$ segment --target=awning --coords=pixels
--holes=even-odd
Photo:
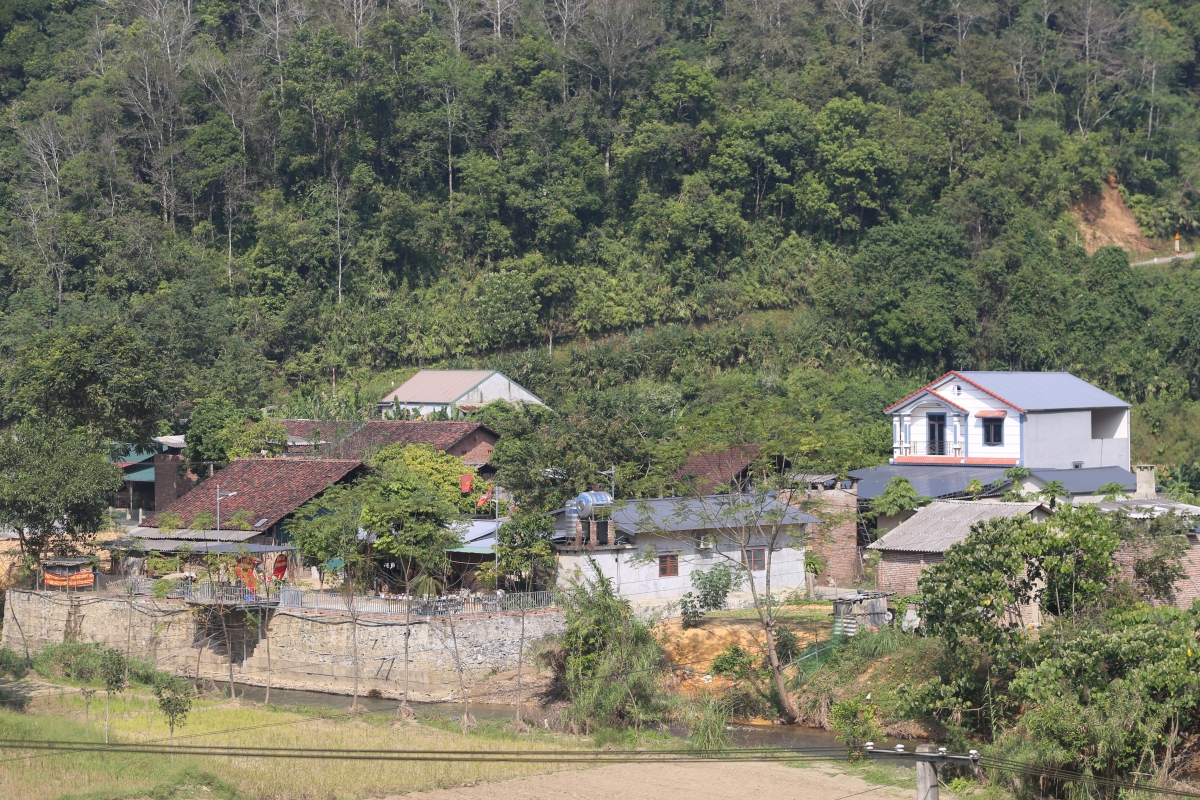
[[[124,474],[127,482],[155,482],[155,467],[151,467]]]
[[[997,410],[982,410],[976,413],[975,417],[982,418],[1005,418],[1007,415],[1007,411],[1002,409]]]
[[[459,553],[495,556],[495,551],[490,547],[467,546],[447,550],[448,553]]]
[[[296,547],[285,545],[201,542],[165,539],[151,540],[126,540],[113,541],[107,546],[110,551],[153,552],[177,552],[184,549],[198,554],[215,553],[264,553],[296,550]]]

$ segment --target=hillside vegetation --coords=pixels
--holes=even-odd
[[[8,0],[0,4],[0,97],[9,111],[0,138],[0,357],[5,365],[0,411],[8,421],[52,414],[126,441],[181,427],[197,400],[221,395],[243,409],[284,402],[283,414],[358,415],[415,366],[497,365],[557,408],[548,418],[491,420],[508,432],[543,431],[556,441],[584,485],[610,463],[620,463],[631,488],[652,489],[686,441],[736,415],[774,420],[798,438],[813,467],[845,469],[887,457],[883,403],[945,368],[1068,369],[1156,412],[1143,418],[1150,436],[1171,438],[1170,417],[1200,394],[1200,284],[1191,264],[1133,267],[1119,248],[1084,251],[1076,211],[1114,184],[1148,238],[1196,234],[1198,170],[1196,42],[1200,8],[1181,2],[780,0],[339,0],[121,0],[112,3]]]

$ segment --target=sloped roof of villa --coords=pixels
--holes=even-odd
[[[1044,411],[1107,408],[1129,408],[1130,404],[1067,372],[955,371],[950,371],[884,410],[889,413],[925,391],[933,394],[930,388],[950,377],[956,377],[972,385],[1018,411]]]
[[[1044,506],[1039,502],[1005,502],[944,500],[935,502],[917,510],[916,514],[889,531],[877,541],[867,547],[872,550],[932,553],[943,553],[953,545],[966,539],[972,525],[979,522],[1000,517],[1012,518],[1029,515]]]

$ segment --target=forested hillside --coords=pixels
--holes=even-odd
[[[377,398],[346,395],[416,365],[500,365],[559,409],[555,431],[606,422],[585,458],[591,466],[616,457],[650,480],[654,458],[723,407],[773,414],[810,439],[813,463],[843,468],[879,460],[889,444],[879,405],[922,378],[949,367],[1069,369],[1157,412],[1138,424],[1155,433],[1200,391],[1200,287],[1192,266],[1133,267],[1115,247],[1086,255],[1071,208],[1113,176],[1146,236],[1195,235],[1200,171],[1196,61],[1200,6],[1180,0],[1137,3],[1120,0],[403,0],[115,0],[5,0],[0,7],[0,93],[9,112],[0,135],[0,352],[6,364],[2,414],[9,420],[57,411],[116,438],[135,439],[180,423],[197,399],[221,395],[248,409],[287,400],[289,413],[311,411],[337,375],[341,400],[319,406],[351,414]]]

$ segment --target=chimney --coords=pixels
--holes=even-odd
[[[1156,499],[1156,467],[1152,464],[1140,464],[1135,466],[1136,476],[1136,488],[1133,498],[1143,500]]]

